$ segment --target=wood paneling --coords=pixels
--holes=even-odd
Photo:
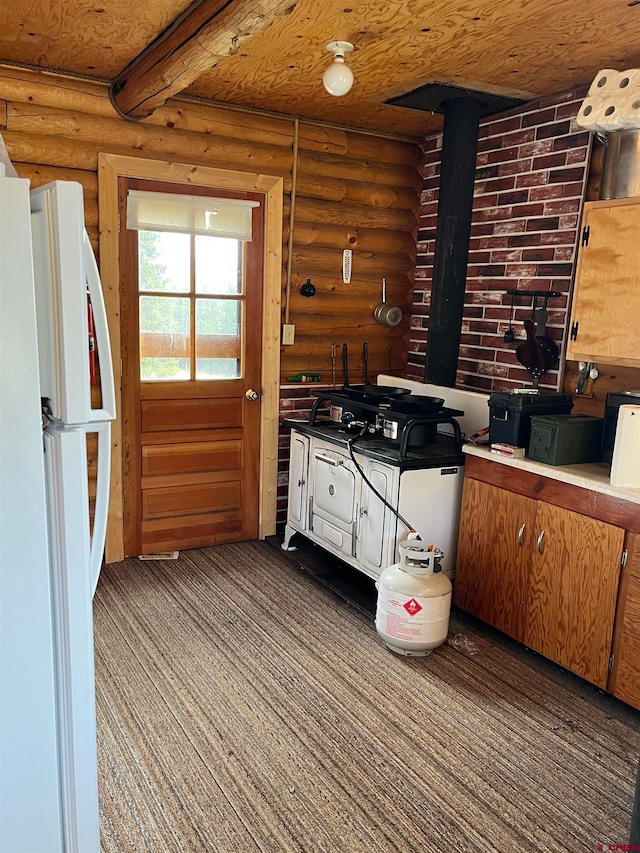
[[[387,279],[388,295],[410,318],[420,181],[418,169],[421,149],[415,144],[339,129],[300,125],[298,131],[299,147],[291,271],[291,296],[289,322],[296,326],[295,345],[281,347],[281,381],[301,371],[319,372],[327,382],[331,374],[331,340],[347,341],[356,355],[365,340],[370,343],[371,373],[386,371],[405,373],[408,324],[393,328],[376,325],[371,313],[380,300],[382,277]],[[287,120],[187,102],[171,101],[143,123],[128,123],[119,118],[108,101],[106,87],[94,83],[53,78],[46,88],[37,76],[12,69],[7,71],[7,129],[3,137],[20,173],[39,183],[55,178],[78,179],[85,189],[85,210],[91,238],[97,247],[98,203],[95,172],[101,151],[242,170],[253,170],[283,177],[286,192],[290,192],[292,179],[293,122]],[[354,252],[351,284],[342,283],[342,253],[347,247]],[[317,296],[305,301],[298,290],[309,277],[316,286]],[[283,238],[288,241],[289,221],[284,221]],[[283,264],[287,261],[287,245],[283,247]],[[318,336],[327,342],[319,347]]]
[[[137,67],[153,66],[168,93],[176,79],[182,85],[204,70],[190,90],[197,96],[377,130],[422,135],[441,127],[442,117],[432,112],[399,108],[383,103],[389,97],[435,80],[486,92],[518,95],[526,99],[564,91],[590,82],[599,69],[613,64],[622,69],[637,64],[638,24],[627,3],[610,4],[606,18],[594,14],[582,0],[530,0],[526,3],[501,3],[496,0],[480,0],[472,7],[446,0],[411,2],[377,0],[347,5],[337,0],[298,3],[292,12],[246,41],[246,35],[264,27],[275,2],[247,4],[254,15],[247,17],[245,4],[213,2],[214,8],[223,7],[222,22],[213,18],[213,45],[207,28],[210,3],[170,0],[160,3],[148,0],[132,3],[110,0],[94,6],[81,0],[38,1],[28,4],[7,3],[3,16],[2,58],[14,63],[33,64],[112,79],[133,62]],[[333,38],[350,40],[356,47],[346,60],[355,73],[355,85],[345,97],[335,98],[325,92],[320,79],[331,58],[324,45]],[[340,133],[327,132],[326,150],[342,154]],[[154,53],[134,62],[161,33],[165,53]],[[198,28],[198,39],[190,53],[184,50],[186,28],[190,34]],[[294,3],[278,3],[287,11]]]
[[[150,476],[155,477],[165,476],[181,472],[202,472],[221,471],[242,467],[242,443],[238,439],[196,442],[177,447],[173,444],[147,445],[142,450],[142,477]]]
[[[144,432],[177,428],[181,430],[189,430],[207,428],[219,428],[241,427],[243,410],[242,401],[232,398],[223,398],[212,400],[175,400],[166,398],[159,400],[144,400],[141,404],[141,426]]]

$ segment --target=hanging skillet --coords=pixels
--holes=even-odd
[[[407,395],[407,389],[390,386],[371,384],[366,381],[368,378],[368,343],[363,344],[363,355],[365,384],[351,386],[349,383],[348,350],[347,344],[343,343],[344,391],[349,398],[361,402],[366,402],[374,398],[378,399],[398,395]]]

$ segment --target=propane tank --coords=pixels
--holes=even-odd
[[[440,571],[439,562],[444,555],[441,551],[418,540],[408,540],[399,543],[400,562],[385,569],[376,585],[378,592],[375,626],[378,633],[389,649],[399,654],[410,656],[425,656],[447,639],[452,593],[452,582]]]

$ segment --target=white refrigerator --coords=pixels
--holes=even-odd
[[[115,400],[106,317],[97,266],[84,226],[82,187],[74,182],[56,182],[30,192],[27,180],[5,176],[5,165],[0,163],[0,852],[7,853],[99,852],[96,735],[92,600],[102,563],[108,507],[111,420],[115,414]],[[92,431],[98,436],[97,482],[93,526],[90,521],[86,435]],[[91,367],[98,348],[101,408],[91,408]],[[89,302],[96,324],[91,329]]]

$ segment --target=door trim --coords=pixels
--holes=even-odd
[[[279,340],[281,305],[283,178],[274,176],[108,154],[98,154],[100,271],[109,326],[116,390],[117,416],[112,425],[111,487],[105,553],[107,563],[124,559],[124,533],[123,524],[124,502],[122,463],[122,371],[121,367],[119,231],[118,224],[118,178],[128,177],[260,193],[265,197],[265,241],[263,270],[262,387],[259,493],[259,538],[275,533],[277,501],[277,483],[280,347]]]

